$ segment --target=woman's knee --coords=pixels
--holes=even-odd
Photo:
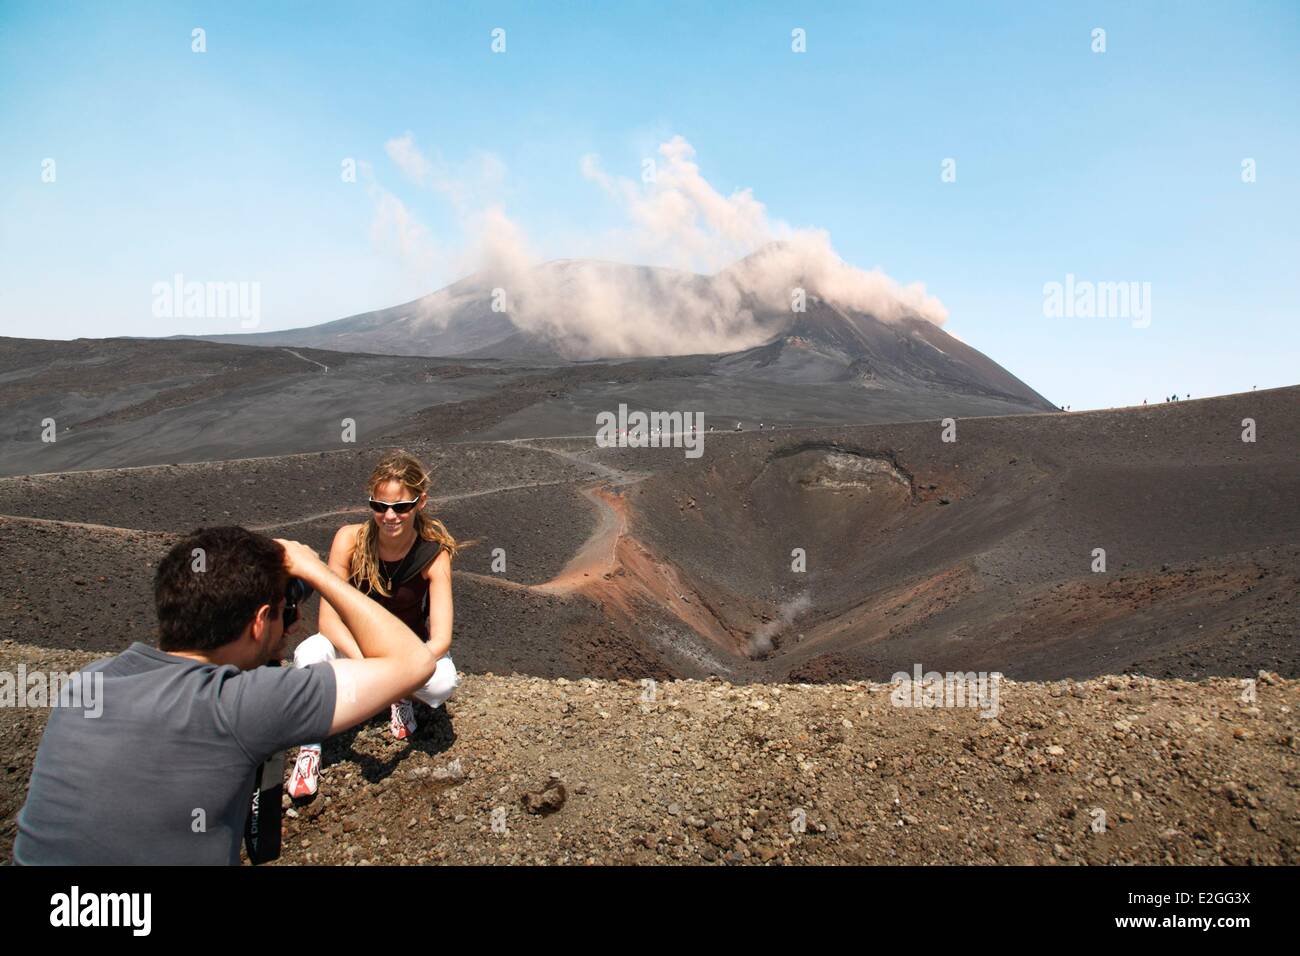
[[[450,657],[445,656],[438,661],[434,674],[420,690],[416,692],[416,697],[432,707],[437,707],[451,697],[459,683],[459,676]]]
[[[332,643],[322,633],[316,633],[302,641],[294,651],[294,663],[296,667],[304,667],[333,660],[337,657],[337,652]]]

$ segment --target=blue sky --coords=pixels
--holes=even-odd
[[[153,316],[152,286],[179,273],[192,280],[259,282],[263,330],[310,324],[403,302],[453,281],[472,238],[473,208],[489,203],[503,209],[541,258],[610,254],[628,213],[580,171],[582,156],[596,153],[608,173],[636,180],[643,160],[674,135],[691,143],[702,176],[723,196],[748,188],[774,221],[825,230],[846,262],[924,286],[948,308],[948,328],[1058,403],[1087,408],[1294,384],[1300,379],[1300,3],[875,4],[449,3],[2,3],[0,7],[0,334],[52,338],[217,331],[212,321]],[[1096,282],[1150,282],[1150,325],[1141,329],[1125,317],[1045,317],[1043,285],[1069,275]],[[385,146],[405,135],[465,192],[462,207],[406,176]],[[427,254],[402,248],[376,197],[393,196]],[[358,183],[343,182],[340,163],[351,156],[364,165]],[[806,30],[807,53],[791,52],[791,29]],[[506,53],[491,52],[491,30],[505,29]],[[956,182],[940,181],[943,159],[956,159]],[[206,31],[206,53],[191,52],[193,28]],[[1242,182],[1242,161],[1255,160],[1256,182]],[[1096,27],[1106,30],[1104,54],[1091,50]],[[42,182],[42,161],[53,158],[56,181]]]

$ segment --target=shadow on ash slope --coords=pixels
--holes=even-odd
[[[998,671],[1018,680],[1047,680],[1126,672],[1168,677],[1253,675],[1259,669],[1300,676],[1296,634],[1300,618],[1300,388],[1138,409],[960,420],[956,443],[941,442],[938,422],[706,435],[702,457],[688,460],[680,449],[595,449],[589,439],[549,439],[411,446],[433,464],[437,512],[459,536],[478,540],[457,562],[455,655],[470,672],[656,679],[718,675],[733,681],[887,680],[899,669]],[[110,651],[151,636],[149,581],[158,557],[176,534],[201,524],[237,522],[326,549],[337,524],[366,517],[356,506],[375,449],[0,480],[0,558],[10,573],[0,580],[0,635],[26,644]],[[1241,442],[1243,416],[1259,422],[1259,441]],[[1105,551],[1105,572],[1094,572],[1098,548]]]

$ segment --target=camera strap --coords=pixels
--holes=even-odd
[[[255,776],[249,813],[245,821],[244,834],[244,843],[250,863],[256,865],[277,859],[281,851],[281,819],[285,753],[281,751],[271,755],[261,766]],[[267,666],[280,666],[278,662],[272,661]]]

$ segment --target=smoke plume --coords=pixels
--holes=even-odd
[[[640,181],[610,175],[593,154],[581,158],[582,175],[604,192],[627,224],[598,242],[605,257],[655,265],[655,269],[590,259],[542,261],[500,203],[469,209],[466,197],[480,191],[460,187],[440,160],[426,160],[409,135],[389,142],[389,155],[412,181],[430,187],[451,201],[471,242],[468,254],[451,264],[473,275],[474,291],[503,289],[510,317],[519,328],[543,337],[569,358],[718,353],[753,347],[769,339],[789,323],[796,289],[841,309],[868,313],[885,322],[912,315],[942,325],[948,316],[944,306],[918,283],[902,286],[880,271],[859,269],[840,260],[824,230],[792,227],[771,217],[748,188],[723,196],[701,175],[692,146],[679,136],[659,145],[656,159],[646,162]],[[489,155],[480,161],[499,180],[502,166]],[[430,321],[446,323],[449,310],[430,309]],[[414,230],[403,208],[401,222],[408,236]],[[389,201],[385,214],[390,221],[397,218]]]

